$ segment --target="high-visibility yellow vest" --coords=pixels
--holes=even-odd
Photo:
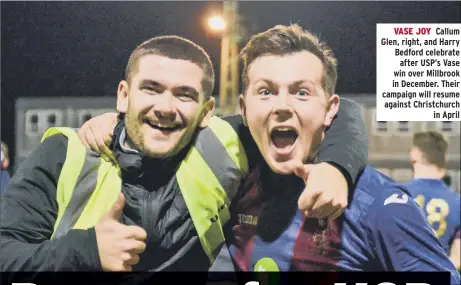
[[[212,264],[224,240],[222,227],[230,218],[229,209],[230,201],[237,191],[241,181],[248,172],[248,166],[246,154],[236,132],[228,123],[217,117],[213,117],[208,127],[200,130],[189,152],[181,163],[176,175],[177,180],[203,248]],[[121,172],[119,166],[111,162],[107,162],[98,155],[84,147],[74,130],[70,128],[50,128],[43,136],[42,141],[51,136],[58,134],[65,135],[68,140],[67,155],[58,180],[57,191],[58,213],[52,238],[56,238],[65,234],[69,229],[87,229],[94,226],[111,207],[116,200],[121,190]]]

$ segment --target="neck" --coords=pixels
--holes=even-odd
[[[323,130],[315,136],[312,141],[312,145],[310,150],[309,155],[303,162],[304,164],[311,163],[315,162],[317,160],[320,146],[322,141],[324,140],[325,134],[325,130]]]
[[[125,140],[124,142],[124,146],[126,149],[138,151],[127,135]]]
[[[156,158],[150,157],[138,150],[138,148],[129,137],[125,127],[125,132],[123,133],[124,124],[122,124],[120,128],[116,129],[117,131],[117,145],[122,148],[120,152],[119,150],[116,155],[117,159],[121,164],[125,163],[131,168],[132,164],[137,166],[134,168],[145,169],[149,169],[149,171],[155,171],[164,173],[168,173],[172,171],[175,171],[184,157],[188,150],[188,146],[175,155],[169,157],[163,158]],[[123,158],[121,162],[120,157],[123,153]]]
[[[260,169],[260,175],[263,179],[262,178],[263,185],[262,189],[263,189],[265,193],[275,198],[280,198],[280,196],[288,195],[292,195],[297,193],[296,191],[292,191],[292,189],[304,189],[304,181],[297,176],[293,174],[285,175],[276,173],[271,169],[269,165],[263,164]]]
[[[414,165],[414,178],[417,179],[443,179],[446,173],[446,169],[437,167],[438,166],[430,165],[425,165],[419,164],[421,165]]]

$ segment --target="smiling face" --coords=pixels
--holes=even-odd
[[[322,86],[324,67],[319,58],[307,50],[283,55],[265,55],[257,58],[248,66],[248,86],[244,95],[240,97],[242,112],[252,135],[262,155],[273,171],[280,174],[292,174],[294,163],[306,161],[313,150],[321,141],[325,128],[329,126],[337,110],[339,99],[337,95],[328,96]]]
[[[165,158],[175,155],[189,143],[197,128],[206,126],[207,121],[211,115],[214,108],[214,98],[206,99],[202,87],[204,72],[200,66],[188,60],[174,59],[162,55],[149,54],[141,57],[137,65],[137,72],[133,73],[129,84],[126,80],[119,83],[117,107],[118,111],[126,114],[125,119],[127,135],[134,147],[148,156],[156,158]]]

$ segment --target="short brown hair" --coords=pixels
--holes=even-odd
[[[320,59],[324,67],[324,73],[322,81],[322,86],[328,95],[334,94],[337,80],[337,61],[332,51],[325,43],[320,41],[318,37],[309,32],[304,30],[299,25],[295,24],[290,26],[278,25],[264,32],[254,35],[242,50],[241,55],[243,63],[242,82],[244,93],[248,86],[248,69],[253,61],[260,57],[268,55],[285,55],[303,51],[307,51],[312,53]]]
[[[209,56],[204,49],[190,40],[177,36],[170,35],[172,36],[159,36],[146,41],[137,47],[132,53],[127,64],[125,74],[125,80],[130,84],[133,74],[137,71],[139,59],[143,56],[153,54],[167,57],[173,59],[187,60],[198,65],[204,72],[204,77],[202,83],[202,88],[205,94],[205,98],[211,97],[213,91],[215,79],[213,66]]]
[[[442,134],[434,131],[428,131],[426,132],[418,132],[413,135],[413,146],[419,149],[422,153],[427,163],[435,165],[441,168],[446,168],[446,155],[448,144]]]

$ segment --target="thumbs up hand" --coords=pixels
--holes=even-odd
[[[129,226],[119,223],[118,220],[123,210],[125,202],[124,195],[120,193],[117,200],[105,215],[101,219],[95,227],[98,250],[101,263],[104,271],[132,271],[132,266],[139,262],[139,255],[145,250],[146,246],[144,242],[147,236],[147,234],[143,228],[136,226]]]
[[[317,164],[305,164],[298,162],[293,165],[293,173],[305,181],[306,186],[298,201],[298,208],[302,211],[309,217],[321,219],[328,218],[329,221],[335,220],[343,213],[348,204],[348,185],[346,180],[342,173],[337,168],[330,164],[324,162]]]

